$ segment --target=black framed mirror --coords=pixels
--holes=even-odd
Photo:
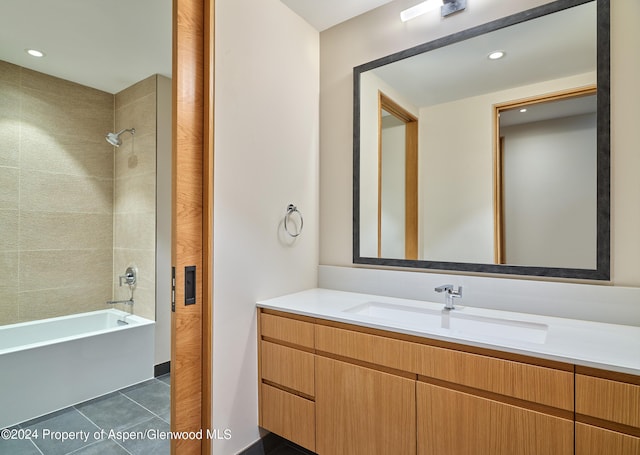
[[[573,279],[609,280],[610,276],[610,187],[609,0],[560,0],[389,55],[354,68],[353,153],[353,263],[358,264]],[[411,125],[387,107],[391,104],[415,120]],[[496,51],[503,51],[503,58],[488,57]],[[417,166],[412,151],[417,149]]]

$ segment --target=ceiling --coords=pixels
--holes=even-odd
[[[571,8],[462,41],[370,70],[374,74],[418,107],[435,105],[498,91],[591,72],[595,73],[597,54],[596,19],[596,8],[595,1]],[[494,50],[502,50],[507,53],[503,59],[492,61],[486,57]]]
[[[15,64],[112,93],[117,92],[153,74],[171,76],[172,56],[172,0],[1,0],[0,5],[0,59]],[[26,48],[35,48],[45,52],[46,57],[38,59],[25,54]]]
[[[376,8],[394,0],[280,0],[286,5],[319,31],[325,30],[337,24]],[[415,1],[419,4],[419,0]]]
[[[116,93],[153,74],[159,74],[170,77],[172,62],[172,0],[0,0],[0,59],[21,66],[112,93]],[[389,2],[392,0],[282,0],[286,5],[320,31]],[[28,56],[25,51],[28,47],[45,51],[46,57],[38,59]]]

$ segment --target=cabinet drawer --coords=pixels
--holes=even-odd
[[[572,372],[554,369],[512,361],[425,345],[417,345],[417,373],[424,376],[462,385],[561,409],[573,411],[574,395],[574,384]]]
[[[630,426],[640,428],[640,386],[616,381],[577,374],[576,379],[576,413]]]
[[[408,372],[414,372],[414,343],[358,332],[328,326],[316,325],[316,350],[350,358]]]
[[[261,332],[261,336],[313,349],[314,347],[314,324],[308,322],[287,318],[265,313],[260,314]]]
[[[315,451],[315,403],[311,401],[264,384],[262,384],[261,399],[262,427],[309,450]]]
[[[309,353],[265,341],[261,341],[261,357],[262,379],[267,380],[310,396],[314,396],[315,387],[314,382],[314,355]]]
[[[575,455],[600,455],[604,454],[629,455],[636,455],[640,454],[640,438],[604,429],[581,423],[576,423],[576,442]]]
[[[572,420],[557,417],[429,384],[417,382],[418,455],[469,454],[513,455],[537,455],[542,454],[565,455],[573,455],[574,445],[574,425]]]

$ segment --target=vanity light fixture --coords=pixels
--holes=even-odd
[[[34,49],[25,49],[25,52],[31,56],[40,58],[45,56],[45,53],[41,51]]]
[[[437,8],[442,1],[440,8],[442,17],[445,17],[449,15],[462,10],[466,8],[466,0],[426,0],[412,7],[402,11],[400,14],[400,19],[404,22],[411,20]]]
[[[496,50],[488,54],[488,58],[491,60],[497,60],[502,58],[506,55],[505,51],[500,50]]]

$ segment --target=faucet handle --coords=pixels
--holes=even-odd
[[[452,288],[449,292],[453,298],[461,298],[462,296],[462,286],[458,286],[457,290],[454,291]]]

